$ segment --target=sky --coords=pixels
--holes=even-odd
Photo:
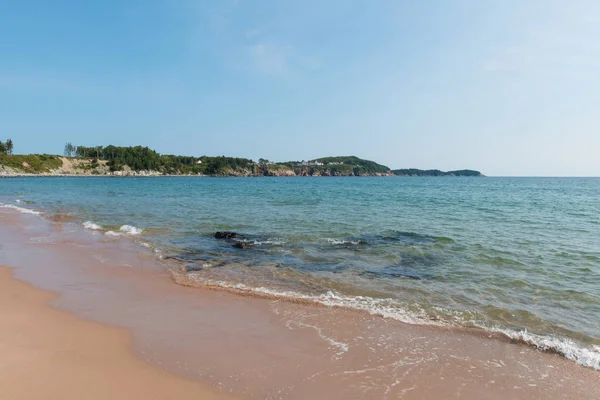
[[[277,161],[313,159],[326,156],[355,155],[395,168],[477,169],[487,175],[564,176],[600,176],[600,2],[593,0],[426,0],[422,1],[284,0],[261,1],[127,0],[80,1],[0,0],[0,139],[13,138],[16,153],[62,153],[66,141],[78,145],[146,145],[164,154],[233,156]]]

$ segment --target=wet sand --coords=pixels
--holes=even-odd
[[[557,355],[545,353],[478,330],[458,329],[413,325],[349,310],[243,296],[225,292],[182,286],[174,283],[164,264],[129,240],[108,238],[97,232],[90,232],[68,222],[50,222],[33,215],[20,215],[10,210],[0,210],[0,264],[13,265],[16,277],[61,294],[52,304],[87,319],[126,328],[131,332],[133,353],[140,359],[185,378],[243,398],[256,399],[569,399],[596,399],[600,389],[600,372],[579,366]],[[168,398],[186,398],[170,394]]]
[[[10,268],[0,267],[0,398],[13,400],[24,399],[151,399],[225,399],[213,390],[202,385],[173,375],[152,366],[134,357],[131,351],[131,335],[125,330],[83,320],[66,312],[54,309],[47,304],[57,295],[34,288],[28,284],[12,279]]]

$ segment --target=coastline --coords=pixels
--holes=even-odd
[[[208,387],[173,375],[141,361],[131,353],[131,334],[125,330],[81,319],[64,311],[52,308],[49,304],[58,294],[40,290],[29,284],[13,278],[9,267],[0,266],[0,358],[2,362],[0,369],[0,386],[3,398],[14,399],[63,399],[67,398],[104,399],[130,399],[134,398],[161,399],[167,398],[216,400],[229,398]]]
[[[218,177],[231,176],[235,177],[340,176],[483,176],[478,170],[457,170],[453,171],[406,169],[393,170],[388,167],[369,160],[364,160],[354,156],[342,157],[328,157],[306,162],[289,161],[276,163],[261,159],[257,162],[245,158],[215,157],[160,156],[147,148],[118,148],[111,146],[108,154],[100,157],[98,148],[81,148],[81,153],[87,155],[79,157],[31,154],[27,155],[0,154],[0,176],[12,176],[16,177],[27,176],[213,176]],[[120,153],[131,165],[123,164],[115,154]]]
[[[25,173],[21,174],[0,174],[0,179],[23,178],[139,178],[184,177],[194,178],[209,177],[214,177],[210,175],[165,175],[161,174],[143,175],[111,175],[107,174],[103,175],[99,174],[58,174],[50,173],[28,174]]]
[[[358,176],[350,175],[338,175],[334,176],[326,175],[214,175],[192,174],[161,174],[157,173],[143,174],[133,173],[125,175],[101,174],[88,174],[84,173],[76,174],[52,173],[26,173],[4,174],[0,173],[0,179],[4,178],[8,179],[13,178],[32,178],[36,177],[45,178],[58,178],[62,177],[67,178],[162,178],[175,177],[198,178],[265,178],[276,177],[284,178],[289,177],[293,178],[322,177],[326,178],[333,177],[350,177],[354,178],[375,177],[409,177],[411,176],[389,175],[362,175]]]

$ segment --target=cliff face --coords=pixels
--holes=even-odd
[[[364,176],[362,177],[371,176],[393,176],[393,174],[389,171],[385,173],[377,172],[362,172],[351,170],[353,171],[343,171],[327,169],[318,169],[305,168],[292,171],[296,176]]]
[[[342,165],[330,166],[326,165],[314,166],[296,166],[292,167],[280,164],[270,164],[266,165],[254,165],[253,168],[227,169],[220,174],[222,176],[274,176],[278,177],[293,176],[393,176],[392,171],[382,172],[369,172],[362,170],[350,165]]]

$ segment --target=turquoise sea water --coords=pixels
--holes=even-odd
[[[398,177],[348,178],[179,178],[17,178],[0,180],[0,202],[7,206],[40,211],[44,217],[59,218],[104,234],[107,240],[134,240],[152,248],[191,281],[286,297],[306,297],[325,304],[354,307],[408,322],[486,328],[564,355],[592,368],[600,369],[600,178],[402,178]],[[244,235],[234,239],[215,239],[214,232],[228,230]]]

